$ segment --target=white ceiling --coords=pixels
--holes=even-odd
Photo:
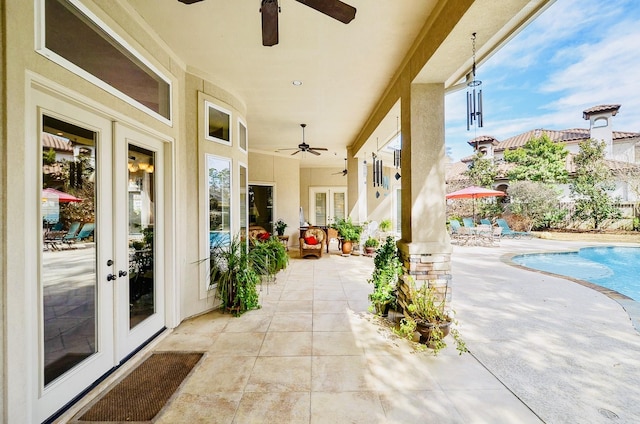
[[[357,142],[367,121],[414,43],[430,20],[430,15],[451,4],[472,3],[467,12],[418,74],[416,79],[425,82],[439,81],[451,87],[468,72],[471,61],[471,32],[478,32],[478,62],[486,57],[552,0],[513,0],[497,2],[490,0],[345,0],[357,9],[356,18],[346,25],[293,0],[280,0],[279,29],[279,44],[272,47],[262,47],[260,0],[205,0],[189,6],[174,0],[125,0],[192,71],[219,85],[245,101],[250,150],[272,152],[277,149],[296,147],[302,140],[301,123],[306,123],[305,141],[313,147],[325,147],[330,150],[320,156],[297,154],[304,166],[328,166],[343,167],[347,147]],[[399,109],[396,105],[378,129],[368,136],[368,143],[381,144],[395,134]],[[293,80],[302,80],[303,86],[293,86]]]

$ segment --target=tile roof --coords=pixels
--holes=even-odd
[[[583,118],[588,120],[590,115],[603,112],[612,112],[612,115],[615,116],[621,106],[620,104],[613,104],[611,105],[600,105],[592,107],[583,111]]]
[[[495,152],[503,151],[507,149],[515,149],[522,146],[531,139],[539,137],[545,134],[554,142],[562,142],[566,144],[576,144],[582,141],[590,138],[590,133],[589,129],[573,128],[575,129],[558,130],[538,129],[529,131],[506,139],[498,143],[494,150]],[[613,141],[636,137],[640,138],[640,133],[612,131]]]

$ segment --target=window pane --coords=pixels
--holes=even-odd
[[[45,47],[129,97],[165,118],[170,119],[170,84],[155,72],[67,1],[63,0],[45,0]]]
[[[241,149],[246,151],[247,149],[247,130],[245,126],[244,126],[242,122],[240,122],[239,125],[239,145]]]
[[[96,262],[95,231],[96,213],[95,202],[96,154],[95,133],[46,116],[43,118],[42,149],[42,202],[41,206],[43,238],[43,250],[34,254],[41,254],[42,261],[41,276],[43,341],[44,345],[44,385],[48,384],[96,352]]]
[[[219,244],[227,244],[230,240],[230,230],[231,232],[230,217],[231,165],[230,160],[207,155],[208,194],[209,202],[209,217],[210,247]]]
[[[315,193],[315,225],[323,226],[327,224],[327,218],[326,214],[327,210],[327,193]]]
[[[129,290],[130,328],[134,327],[155,313],[155,307],[154,236],[155,206],[155,176],[157,163],[155,159],[155,153],[146,149],[130,144],[128,152],[128,168],[129,178],[128,191],[129,203],[128,208],[129,234],[128,238],[129,244]]]
[[[231,144],[230,127],[230,114],[218,108],[207,102],[205,102],[206,110],[206,138],[215,141],[221,141],[227,144]]]

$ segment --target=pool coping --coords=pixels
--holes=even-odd
[[[567,280],[573,282],[601,293],[620,304],[623,309],[628,315],[633,326],[638,333],[640,333],[640,302],[636,301],[632,298],[612,289],[607,288],[591,282],[568,276],[540,270],[524,266],[517,263],[512,260],[513,257],[518,256],[538,254],[561,253],[578,253],[579,250],[572,249],[568,250],[557,250],[555,251],[543,250],[527,252],[511,253],[504,254],[500,256],[500,261],[513,267],[528,271],[535,272],[546,275]],[[621,247],[621,245],[609,245],[612,247]],[[587,247],[596,247],[594,246],[584,246]],[[607,247],[605,246],[597,246],[600,247]]]

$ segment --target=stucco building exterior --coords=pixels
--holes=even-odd
[[[308,214],[313,187],[346,187],[345,211],[358,222],[397,214],[406,269],[422,280],[451,280],[449,239],[445,229],[444,94],[462,83],[471,68],[470,34],[477,31],[479,63],[553,2],[544,0],[497,2],[491,0],[417,1],[394,3],[391,11],[383,2],[353,1],[359,12],[351,26],[341,27],[299,4],[282,12],[280,46],[262,47],[259,40],[259,2],[205,0],[188,6],[175,0],[5,0],[0,3],[1,65],[0,231],[1,359],[0,411],[4,423],[45,423],[108,373],[113,373],[146,342],[170,331],[185,319],[216,307],[203,265],[212,239],[242,233],[257,215],[249,209],[261,187],[268,187],[271,219],[284,218],[292,235],[298,231],[300,207]],[[367,181],[365,160],[398,131],[402,136],[401,178],[381,197]],[[299,143],[299,123],[308,122],[314,144],[325,142],[330,151],[316,162],[276,150]],[[45,188],[72,190],[76,198],[43,195]],[[293,92],[290,80],[304,78],[301,90]],[[347,176],[336,175],[347,157]],[[78,231],[68,235],[74,222],[79,224]]]

